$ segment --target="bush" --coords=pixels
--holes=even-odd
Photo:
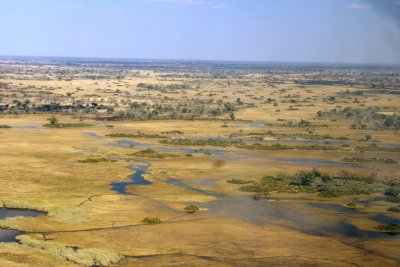
[[[391,207],[387,209],[387,211],[399,213],[400,211],[400,207]]]
[[[390,186],[390,187],[386,189],[385,194],[385,195],[389,196],[396,197],[400,194],[400,186]]]
[[[387,224],[385,225],[380,225],[376,227],[379,230],[389,232],[399,232],[400,230],[400,225],[396,224]]]
[[[388,197],[390,198],[386,198],[385,201],[386,202],[396,203],[400,203],[400,197]]]
[[[192,214],[196,213],[199,209],[198,207],[193,205],[188,205],[190,206],[186,206],[184,209],[187,213]]]
[[[160,224],[162,222],[161,219],[160,219],[156,217],[148,217],[144,218],[141,222],[144,224],[150,225],[155,224]]]

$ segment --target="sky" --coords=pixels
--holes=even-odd
[[[248,61],[318,62],[343,63],[381,63],[400,64],[400,0],[0,0],[0,55],[77,57],[155,59],[241,60]]]

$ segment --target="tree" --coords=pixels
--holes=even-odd
[[[332,181],[333,181],[333,180],[332,176],[331,176],[327,174],[323,174],[321,177],[322,182],[325,184],[325,188],[328,188],[328,183]]]
[[[48,119],[51,125],[57,125],[58,124],[58,120],[55,116],[54,118],[54,114],[53,117],[49,119]]]
[[[317,167],[313,167],[312,171],[312,175],[315,177],[321,177],[321,173]]]
[[[301,186],[310,186],[314,180],[314,176],[313,176],[312,172],[306,172],[302,171],[298,173],[297,172],[296,177],[299,182]]]
[[[400,194],[400,186],[393,185],[391,186],[390,187],[386,189],[385,194],[385,195],[389,196],[396,197]]]
[[[343,184],[344,185],[355,176],[351,173],[352,172],[345,170],[341,170],[343,171],[340,171],[339,175],[342,180],[344,181]]]
[[[199,210],[199,209],[198,207],[193,205],[188,205],[190,206],[186,206],[184,209],[187,213],[192,214],[193,214]]]

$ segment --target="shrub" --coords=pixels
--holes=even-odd
[[[385,194],[385,195],[389,196],[396,197],[400,194],[400,186],[390,186],[390,187],[386,189]]]
[[[192,214],[196,213],[199,209],[198,207],[193,205],[188,205],[190,206],[186,206],[184,209],[187,213]]]
[[[160,219],[156,217],[148,217],[144,218],[141,222],[144,224],[150,225],[155,224],[160,224],[162,222],[161,219]]]
[[[387,224],[385,225],[380,225],[376,227],[379,230],[389,232],[396,232],[400,231],[400,225],[396,224]]]
[[[390,198],[386,198],[385,201],[386,202],[396,203],[400,203],[400,197],[388,197]]]
[[[391,207],[387,209],[387,211],[399,213],[397,212],[400,212],[400,207]]]

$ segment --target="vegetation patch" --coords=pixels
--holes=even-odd
[[[380,225],[375,228],[379,230],[382,231],[392,233],[400,233],[400,225],[396,224],[387,224],[383,225]]]
[[[26,235],[22,235],[17,237],[21,244],[40,250],[45,253],[55,258],[68,261],[84,266],[109,266],[118,263],[122,261],[124,257],[118,253],[94,248],[73,248],[63,244],[51,241],[38,240]]]
[[[174,158],[179,157],[179,155],[171,153],[161,153],[149,148],[149,149],[142,150],[134,153],[128,154],[128,156],[131,156],[145,158],[156,158],[160,159],[169,158]]]
[[[165,136],[157,134],[147,134],[139,131],[136,133],[114,133],[106,135],[107,137],[118,138],[167,138],[167,136]]]
[[[396,203],[400,203],[400,197],[389,197],[384,200],[385,202]]]
[[[112,159],[101,157],[103,158],[89,158],[82,160],[78,160],[79,163],[102,163],[117,162],[117,160],[116,159]]]
[[[242,149],[255,150],[324,150],[322,151],[331,150],[337,150],[340,148],[332,146],[314,145],[305,146],[299,145],[291,146],[279,144],[268,145],[264,145],[259,143],[249,144],[245,143],[242,141],[231,141],[212,139],[203,140],[185,139],[170,139],[168,140],[161,140],[159,143],[168,145],[189,146],[203,146],[226,147],[233,147]]]
[[[227,183],[236,184],[246,184],[253,183],[253,181],[244,180],[240,179],[234,179],[236,178],[228,180],[227,179]]]
[[[388,211],[398,213],[400,212],[400,207],[391,207],[386,210]]]
[[[180,135],[184,134],[184,132],[179,130],[174,130],[170,131],[162,132],[162,134],[182,134]]]
[[[293,139],[314,140],[351,140],[350,138],[344,137],[335,137],[328,134],[327,135],[309,134],[300,134],[302,133],[297,134],[297,133],[293,134],[289,134],[275,133],[271,131],[267,131],[269,132],[253,133],[251,132],[246,134],[242,134],[234,133],[236,134],[231,134],[230,137],[238,136],[241,135],[254,136],[253,139],[257,139],[261,140],[262,138],[267,136],[274,137],[278,139]],[[261,136],[263,137],[258,137]]]
[[[0,129],[8,129],[13,128],[11,126],[7,125],[0,125]]]
[[[44,124],[43,127],[50,128],[74,128],[91,127],[95,125],[91,124],[88,124],[80,122],[78,123],[60,123],[57,118],[53,116],[54,117],[48,118],[49,124]]]
[[[190,206],[187,206],[184,208],[185,212],[190,213],[188,214],[193,214],[197,212],[199,209],[198,207],[193,205],[188,205]]]
[[[362,158],[358,157],[346,158],[346,157],[341,160],[344,162],[349,162],[354,163],[352,162],[363,163],[376,163],[393,164],[397,164],[398,162],[392,159],[376,158]]]
[[[251,182],[251,184],[243,185],[239,187],[239,190],[244,192],[259,193],[266,195],[273,191],[277,192],[300,193],[298,192],[314,193],[318,192],[320,196],[329,198],[343,195],[366,194],[376,193],[378,192],[383,193],[387,186],[383,183],[378,181],[370,176],[368,177],[359,177],[347,171],[342,171],[336,176],[321,173],[318,169],[314,168],[310,171],[300,171],[293,175],[282,173],[275,176],[265,176],[258,182]]]
[[[147,217],[145,218],[141,221],[142,223],[147,225],[160,224],[162,222],[161,219],[160,219],[156,217]]]

